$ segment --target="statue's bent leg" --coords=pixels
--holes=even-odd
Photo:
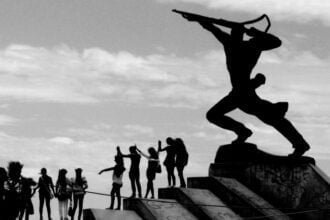
[[[241,143],[245,141],[246,139],[252,135],[252,131],[247,128],[241,123],[225,115],[227,113],[232,111],[238,107],[237,100],[236,101],[234,96],[228,95],[221,100],[208,111],[206,115],[207,120],[212,123],[224,129],[230,130],[234,132],[238,135],[237,139],[232,142],[235,143]]]
[[[284,136],[292,145],[292,146],[295,150],[293,154],[291,155],[296,156],[302,156],[310,147],[309,145],[303,137],[297,130],[289,120],[284,117],[274,117],[270,116],[256,116],[260,119],[265,123],[272,126]]]

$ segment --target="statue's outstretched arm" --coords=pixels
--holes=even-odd
[[[222,43],[224,43],[229,40],[230,36],[229,34],[223,31],[219,28],[213,24],[209,22],[202,22],[202,21],[198,23],[205,29],[209,31]]]

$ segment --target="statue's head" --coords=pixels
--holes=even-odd
[[[231,30],[231,38],[235,41],[242,41],[244,36],[244,31],[243,27],[233,27]]]

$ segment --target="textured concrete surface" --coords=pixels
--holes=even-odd
[[[141,220],[143,219],[134,212],[135,211],[123,210],[111,210],[93,209],[88,209],[84,210],[84,220]]]
[[[198,219],[181,205],[174,200],[167,200],[163,199],[159,200],[151,200],[129,199],[124,199],[124,205],[125,209],[133,210],[143,217],[143,219],[150,220],[196,220]]]
[[[193,177],[188,179],[188,187],[197,188],[205,188],[210,190],[230,207],[235,212],[239,214],[245,218],[259,218],[264,217],[264,219],[281,220],[287,220],[290,218],[282,212],[277,209],[262,198],[253,192],[236,180],[231,178],[227,178],[219,177],[215,178],[211,177]]]
[[[228,219],[242,219],[229,208],[220,199],[207,189],[170,188],[159,189],[159,198],[169,198],[174,199],[181,203],[184,206],[191,212],[200,219],[206,219],[204,220],[211,219],[215,220]]]
[[[224,150],[218,150],[217,163],[211,164],[209,172],[210,176],[224,177],[229,176],[235,178],[262,197],[283,211],[288,213],[303,212],[299,214],[290,214],[290,217],[294,219],[330,219],[330,213],[325,209],[330,209],[330,187],[329,179],[324,176],[314,164],[312,159],[303,157],[297,160],[292,160],[291,158],[268,155],[264,158],[259,159],[258,155],[264,155],[264,152],[260,153],[259,149],[249,151],[248,145],[244,151],[248,152],[245,160],[241,161],[238,155],[236,162],[234,155],[240,152],[238,148],[231,148],[227,145]],[[232,156],[229,162],[227,155]]]

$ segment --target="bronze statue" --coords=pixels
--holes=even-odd
[[[288,109],[288,103],[284,102],[272,103],[266,100],[261,99],[255,92],[256,88],[265,83],[265,76],[259,73],[255,77],[251,79],[251,73],[263,51],[274,49],[281,46],[281,40],[277,37],[267,32],[270,27],[270,21],[267,15],[263,15],[259,18],[241,23],[212,18],[185,12],[175,10],[173,11],[180,14],[189,21],[197,22],[205,29],[209,31],[222,43],[226,57],[226,62],[232,86],[231,92],[211,108],[207,113],[206,117],[212,123],[222,128],[230,130],[237,134],[237,138],[231,143],[243,143],[252,135],[252,131],[239,122],[225,115],[237,108],[248,114],[254,115],[267,124],[272,126],[280,132],[284,137],[290,141],[295,151],[288,156],[296,157],[300,157],[310,148],[309,145],[295,128],[289,120],[285,118],[285,114]],[[268,19],[268,25],[264,32],[253,27],[248,29],[244,25],[259,21],[264,18]],[[215,24],[231,28],[231,33],[229,34],[223,31],[218,27]],[[248,40],[243,40],[244,34],[251,38]]]

